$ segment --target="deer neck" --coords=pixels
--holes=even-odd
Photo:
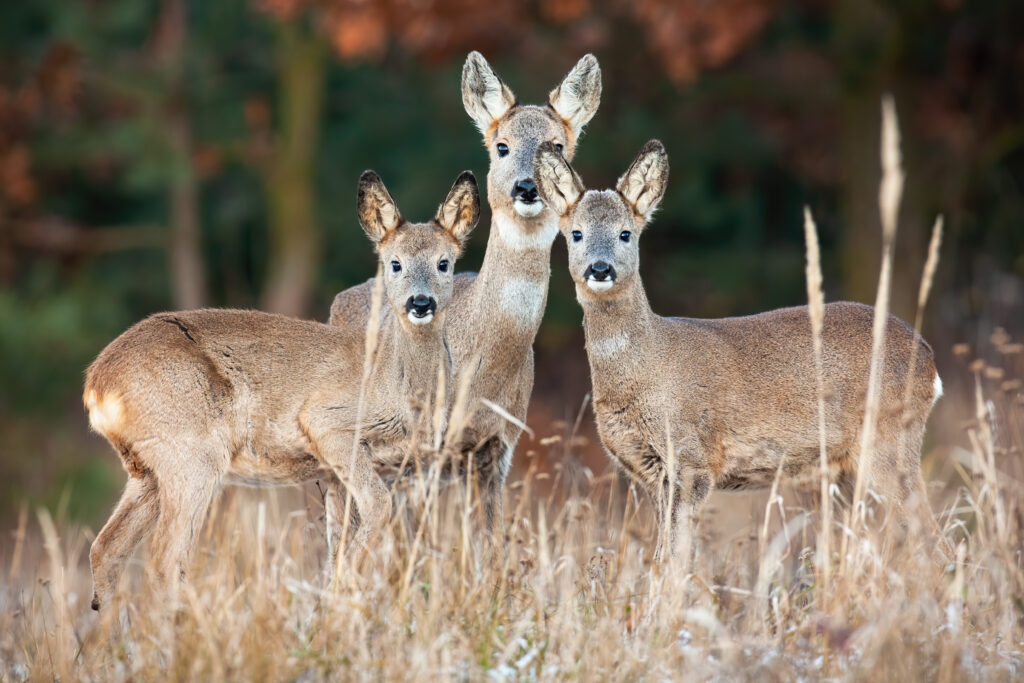
[[[386,316],[382,322],[378,350],[376,354],[378,372],[389,377],[398,377],[398,394],[409,398],[411,406],[419,406],[425,402],[432,402],[439,388],[439,376],[443,372],[445,388],[449,388],[451,384],[451,359],[444,331],[444,313],[440,313],[431,325],[413,326],[403,325],[396,315]]]
[[[594,297],[577,283],[577,295],[584,312],[584,330],[595,396],[617,391],[622,384],[619,379],[632,368],[640,369],[648,355],[647,350],[655,334],[654,327],[656,317],[651,308],[639,277],[634,277],[632,283],[626,285],[627,289],[615,297]]]
[[[558,220],[548,211],[536,219],[525,219],[509,215],[500,209],[493,212],[491,231],[484,259],[474,285],[474,301],[473,314],[479,322],[486,321],[486,325],[473,325],[476,330],[488,330],[481,342],[500,342],[507,352],[527,352],[538,331],[545,306],[551,270],[551,247],[558,233]]]

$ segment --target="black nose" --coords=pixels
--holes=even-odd
[[[608,279],[615,280],[616,274],[614,267],[606,262],[602,261],[598,261],[588,266],[584,274],[585,279],[593,279],[597,281],[603,281]]]
[[[537,200],[538,194],[535,183],[532,179],[525,179],[517,182],[514,186],[512,192],[513,199],[520,199],[525,202],[529,203]]]
[[[422,294],[418,294],[409,298],[406,303],[405,307],[407,312],[411,312],[417,317],[424,317],[430,313],[436,312],[436,302],[434,298]]]

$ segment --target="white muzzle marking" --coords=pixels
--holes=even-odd
[[[425,316],[421,317],[416,316],[413,311],[407,312],[407,316],[410,322],[415,325],[424,325],[428,324],[433,320],[434,316],[434,312],[428,312]]]
[[[614,280],[610,279],[604,280],[597,280],[593,278],[587,278],[586,282],[588,287],[593,291],[598,293],[605,292],[611,289],[614,284]]]
[[[537,200],[527,203],[517,198],[514,201],[514,208],[517,214],[525,218],[533,218],[540,214],[544,207],[543,201]]]

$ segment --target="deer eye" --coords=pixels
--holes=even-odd
[[[498,143],[497,148],[498,156],[503,157],[507,156],[509,152],[509,148],[507,144],[503,143]]]
[[[560,143],[556,143],[555,145],[555,149],[560,152],[563,150],[563,145]]]
[[[630,231],[622,231],[619,236],[620,240],[627,243],[630,241],[631,233]]]
[[[582,240],[582,232],[578,230],[573,230],[571,234],[572,238],[574,242],[578,242]]]
[[[449,260],[441,260],[438,265],[438,270],[443,273],[448,271],[449,264]]]
[[[390,264],[393,272],[396,273],[400,272],[402,269],[400,262],[396,260],[392,260]]]

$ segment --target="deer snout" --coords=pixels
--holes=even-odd
[[[584,278],[590,288],[595,291],[600,292],[606,291],[612,287],[616,277],[616,272],[614,266],[604,261],[596,261],[588,266],[584,273]]]
[[[526,203],[532,203],[538,199],[538,192],[533,179],[529,178],[517,181],[512,190],[512,195],[513,199],[522,201]]]
[[[425,324],[431,321],[436,311],[437,305],[436,300],[432,297],[422,294],[418,294],[408,298],[405,307],[409,320],[415,324]]]

